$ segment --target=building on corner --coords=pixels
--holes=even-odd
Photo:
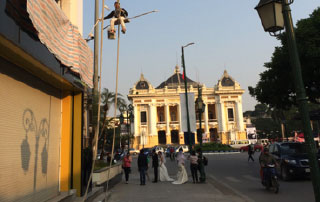
[[[180,94],[185,92],[183,76],[180,72],[179,67],[176,65],[173,75],[156,87],[155,87],[141,74],[140,78],[129,91],[128,97],[134,107],[134,139],[131,147],[138,149],[145,147],[152,147],[156,145],[181,144],[185,144],[184,137],[184,133],[182,130],[182,123],[180,99]],[[225,71],[224,72],[217,84],[212,87],[207,87],[186,77],[188,84],[188,92],[195,93],[195,100],[198,95],[198,86],[202,86],[202,97],[206,105],[205,110],[202,116],[202,123],[203,142],[220,142],[224,144],[231,144],[232,141],[246,139],[245,124],[243,120],[242,103],[242,95],[244,91],[236,81]],[[199,116],[197,115],[196,122],[197,130],[199,130]],[[195,142],[197,144],[201,137],[196,137]]]

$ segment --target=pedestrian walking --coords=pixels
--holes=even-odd
[[[150,161],[149,158],[150,158],[148,154],[144,154],[147,156],[147,164],[148,164],[145,174],[148,181],[150,181],[150,177],[148,171]]]
[[[254,162],[254,160],[252,156],[254,153],[253,145],[251,144],[249,145],[248,146],[248,163],[250,159]]]
[[[152,152],[152,166],[154,170],[154,180],[151,182],[156,183],[158,182],[158,173],[159,161],[158,156],[155,151],[155,149],[153,149]]]
[[[175,157],[175,152],[174,147],[170,147],[170,151],[169,149],[170,153],[170,157],[171,161],[174,161]]]
[[[200,183],[205,183],[206,179],[206,175],[204,167],[205,166],[208,164],[208,160],[204,155],[203,157],[202,150],[200,149],[197,150],[198,154],[198,169],[200,174],[199,181],[200,179]]]
[[[198,166],[198,158],[195,151],[192,151],[191,155],[189,156],[190,164],[190,168],[193,180],[193,183],[197,183],[199,182],[198,179],[198,172],[197,174]]]
[[[144,154],[144,150],[142,149],[141,148],[140,153],[138,157],[138,167],[140,174],[140,185],[145,185],[145,173],[148,168],[147,157],[148,156]]]
[[[124,170],[125,174],[126,185],[127,183],[128,185],[129,175],[131,171],[131,167],[132,157],[131,158],[129,151],[126,156],[123,158],[123,162],[122,166]]]

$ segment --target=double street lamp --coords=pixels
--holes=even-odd
[[[201,161],[199,161],[200,178],[200,182],[205,182],[205,174],[203,162],[202,147],[202,114],[205,110],[205,105],[202,98],[202,89],[198,84],[198,97],[195,102],[195,106],[197,113],[198,111],[199,121],[199,128],[197,131],[198,142],[200,140],[199,158],[201,158]]]
[[[199,143],[200,141],[200,147],[202,152],[202,112],[203,114],[205,110],[205,106],[206,106],[203,101],[202,96],[202,89],[199,85],[198,87],[198,97],[195,102],[196,111],[198,112],[199,120],[199,129],[197,135]]]
[[[310,122],[309,110],[308,109],[307,99],[301,72],[301,66],[297,48],[290,7],[289,5],[293,3],[294,0],[260,0],[259,4],[254,8],[257,10],[262,22],[265,31],[271,33],[269,34],[273,36],[277,36],[285,26],[288,45],[288,49],[290,57],[290,62],[292,69],[293,79],[295,86],[297,101],[298,101],[300,114],[302,118],[303,127],[303,131],[305,135],[305,142],[307,146],[307,151],[311,173],[311,177],[313,185],[314,193],[316,202],[320,202],[320,177],[319,166],[317,157],[316,152],[316,147],[312,133]]]
[[[123,105],[122,104],[119,108],[121,113],[119,118],[120,120],[120,124],[124,124],[124,118],[123,113],[126,112],[126,124],[128,139],[128,151],[129,153],[130,146],[131,130],[131,123],[135,122],[134,121],[133,107],[132,104],[127,105],[129,106]]]
[[[188,47],[189,46],[194,44],[193,41],[192,43],[188,43],[187,45],[181,47],[182,51],[182,59],[183,73],[184,77],[185,93],[186,104],[187,120],[187,125],[189,144],[189,151],[191,154],[192,148],[192,144],[191,133],[190,124],[189,113],[188,102],[187,83],[187,79],[185,63],[184,56],[184,48]]]

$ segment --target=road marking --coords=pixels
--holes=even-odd
[[[260,178],[254,177],[250,175],[245,175],[241,176],[243,177],[250,180],[256,181],[260,181]]]
[[[241,181],[233,177],[229,176],[224,178],[226,178],[226,179],[232,182],[233,182],[237,183]]]
[[[245,202],[255,202],[254,200],[245,195],[233,188],[227,184],[223,182],[218,180],[217,178],[210,174],[209,173],[209,177],[214,181],[220,184],[221,184],[229,189],[241,198],[245,200]]]

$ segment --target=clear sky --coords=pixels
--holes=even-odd
[[[243,98],[243,111],[252,110],[257,102],[248,94],[248,86],[255,86],[259,79],[259,73],[264,71],[263,63],[270,61],[275,46],[279,45],[278,41],[263,30],[260,19],[254,7],[258,4],[258,0],[134,0],[121,0],[121,7],[125,8],[131,17],[156,9],[160,11],[132,20],[127,26],[127,31],[126,35],[120,34],[119,92],[126,97],[130,89],[139,78],[142,71],[147,80],[155,87],[172,75],[176,64],[181,65],[181,46],[193,41],[195,45],[185,48],[185,57],[187,76],[195,81],[199,81],[209,87],[213,87],[220,78],[225,70],[238,82],[245,91]],[[102,87],[115,92],[115,80],[117,40],[107,40],[107,33],[104,31]],[[320,0],[296,0],[291,6],[294,23],[300,19],[308,17],[314,9],[320,6]],[[94,0],[84,0],[84,28],[83,32],[85,39],[91,30],[94,23]],[[105,4],[112,9],[114,1],[105,0]],[[93,40],[89,44],[93,50]],[[105,24],[109,24],[109,20],[105,20]],[[99,6],[101,12],[101,0]]]

